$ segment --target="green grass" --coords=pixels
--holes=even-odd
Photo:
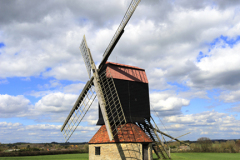
[[[0,160],[88,160],[89,158],[88,153],[84,153],[80,154],[66,154],[52,155],[48,155],[34,156],[30,156],[14,157],[0,157]]]
[[[240,159],[240,153],[171,153],[172,160],[236,160]],[[154,160],[158,160],[155,158],[157,158],[155,154],[154,157],[153,155]]]
[[[236,160],[240,159],[240,153],[172,153],[171,156],[172,156],[172,160]],[[13,157],[0,157],[0,160],[49,160],[88,160],[88,155],[87,153],[83,153],[81,154],[68,154],[52,155],[34,156]],[[154,160],[158,160],[155,158],[157,158],[155,154],[154,157],[153,155]]]

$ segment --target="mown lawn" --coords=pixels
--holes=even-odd
[[[171,156],[172,156],[172,160],[236,160],[240,159],[240,153],[172,153]],[[0,157],[0,160],[88,160],[88,155],[87,153],[83,153],[81,154],[68,154],[52,155],[34,156],[12,157]],[[157,160],[155,155],[153,156],[154,160]]]
[[[34,156],[30,156],[14,157],[0,157],[0,160],[88,160],[88,153],[83,153],[81,154],[66,154],[52,155],[48,155]]]
[[[171,153],[172,160],[240,160],[240,153]],[[153,155],[154,160],[158,160],[155,158],[157,158],[155,154],[154,157]]]

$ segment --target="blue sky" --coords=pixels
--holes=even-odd
[[[201,137],[208,137],[212,139],[238,139],[240,134],[240,53],[240,26],[239,1],[218,1],[214,0],[193,2],[183,0],[171,1],[146,1],[142,0],[129,22],[121,39],[110,56],[109,61],[136,66],[146,69],[149,85],[151,112],[162,131],[166,132],[175,137],[190,132],[192,133],[179,139],[186,140],[196,140]],[[10,2],[6,1],[0,2],[0,52],[0,143],[29,142],[64,142],[64,138],[61,132],[60,128],[88,79],[87,71],[79,50],[79,45],[84,34],[96,65],[101,61],[104,52],[116,30],[130,2],[129,0],[105,2],[92,1],[92,5],[86,4],[82,1],[74,2],[63,1],[51,2],[43,2],[33,1]],[[98,115],[97,108],[97,100],[93,105],[70,142],[88,142],[100,126],[95,126]],[[155,110],[164,124],[163,126],[156,115]]]

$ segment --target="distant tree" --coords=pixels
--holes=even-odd
[[[232,141],[227,141],[226,143],[227,145],[228,150],[229,149],[231,153],[236,153],[235,145],[235,141],[231,140]]]
[[[27,149],[30,149],[30,145],[27,145]]]
[[[202,151],[205,152],[210,151],[211,147],[212,147],[212,143],[211,139],[210,139],[206,137],[202,137],[198,139],[197,142],[201,147]]]
[[[236,144],[239,148],[240,146],[240,140],[236,140]]]
[[[8,144],[9,149],[10,149],[14,146],[12,144]]]
[[[89,145],[87,144],[85,144],[84,147],[85,152],[88,153],[89,151]]]

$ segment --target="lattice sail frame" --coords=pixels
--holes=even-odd
[[[135,10],[141,0],[132,0],[127,11],[124,16],[124,17],[119,26],[108,46],[103,55],[104,56],[108,53],[110,49],[115,42],[117,38],[122,31],[125,27],[131,17]]]
[[[66,142],[67,142],[80,123],[89,109],[96,97],[96,94],[94,88],[92,80],[90,83],[87,83],[83,91],[78,98],[78,99],[75,104],[70,113],[63,126],[62,127],[61,132],[63,132],[64,137]]]
[[[85,36],[84,34],[83,39],[79,47],[80,49],[80,51],[84,60],[87,70],[89,77],[90,79],[91,77],[91,68],[92,70],[91,63],[89,53],[89,52]]]
[[[127,123],[122,107],[117,91],[110,71],[107,67],[105,72],[104,70],[101,74],[99,74],[100,85],[102,90],[103,97],[105,101],[105,108],[107,113],[107,117],[110,124],[110,127],[112,131],[113,136],[114,138],[120,129]]]

